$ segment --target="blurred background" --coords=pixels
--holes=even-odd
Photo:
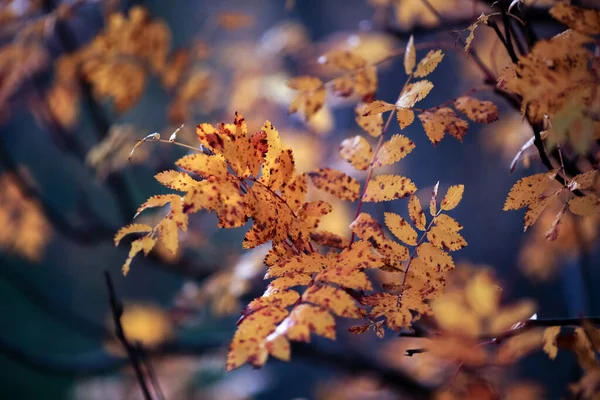
[[[339,168],[363,180],[336,152],[342,139],[361,133],[353,115],[358,98],[328,97],[325,107],[308,123],[287,111],[294,94],[285,81],[302,74],[331,79],[337,73],[316,62],[319,56],[332,49],[352,49],[374,63],[405,47],[411,32],[416,44],[439,43],[445,54],[442,64],[429,78],[436,86],[422,107],[432,107],[482,85],[483,77],[448,32],[467,28],[490,4],[468,0],[429,0],[445,18],[442,22],[418,0],[327,0],[120,1],[0,0],[0,398],[5,399],[141,399],[135,377],[110,334],[112,327],[104,271],[110,271],[125,309],[123,322],[131,336],[144,343],[153,373],[167,399],[354,399],[421,398],[448,375],[443,365],[427,357],[402,357],[403,348],[416,347],[405,339],[378,339],[373,332],[354,337],[346,331],[350,323],[340,322],[337,342],[318,340],[295,351],[289,364],[271,360],[261,371],[245,367],[230,373],[224,373],[225,354],[242,307],[265,289],[263,259],[268,247],[242,251],[241,244],[245,229],[218,230],[213,215],[195,214],[175,256],[158,247],[146,258],[138,256],[126,278],[119,272],[128,252],[127,245],[114,247],[114,232],[131,221],[138,206],[149,196],[165,192],[152,176],[172,166],[186,149],[159,143],[145,143],[127,160],[135,141],[157,131],[166,138],[183,124],[177,140],[196,147],[195,126],[199,123],[231,122],[236,110],[245,116],[251,131],[259,130],[265,120],[271,120],[295,155],[298,171],[324,166]],[[472,124],[462,143],[448,137],[434,148],[418,123],[402,132],[417,144],[412,154],[394,167],[395,172],[411,177],[426,203],[433,187],[440,180],[441,194],[452,184],[464,184],[467,192],[453,216],[465,226],[463,235],[470,245],[455,255],[464,264],[495,269],[507,301],[525,297],[536,300],[539,319],[599,314],[600,298],[592,284],[598,280],[598,219],[564,219],[559,241],[546,242],[544,235],[558,210],[547,210],[533,228],[523,234],[523,213],[501,211],[507,193],[519,177],[542,171],[534,152],[509,175],[510,160],[533,133],[516,112],[489,91],[477,97],[494,101],[500,109],[500,120],[487,126]],[[560,398],[578,373],[573,360],[561,354],[556,362],[536,354],[509,371],[509,380],[533,382],[545,388],[549,398]],[[477,29],[474,46],[483,61],[497,74],[511,61],[491,28]],[[379,83],[376,98],[393,103],[405,80],[401,57],[392,57],[378,66]],[[357,205],[328,197],[335,211],[322,222],[325,229],[346,236]],[[533,27],[544,37],[562,30],[542,12],[549,2],[539,1]],[[365,208],[381,221],[384,211],[405,212],[405,200]],[[139,217],[150,224],[161,217],[160,212]]]

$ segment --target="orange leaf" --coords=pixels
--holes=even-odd
[[[373,167],[379,167],[392,164],[397,162],[409,154],[415,147],[414,142],[406,137],[401,135],[393,135],[391,139],[383,144],[380,149],[374,162]]]
[[[396,175],[379,175],[369,182],[362,201],[369,202],[376,202],[394,200],[409,196],[416,192],[417,189],[413,182],[408,178]]]
[[[316,171],[310,172],[307,174],[316,187],[329,193],[343,200],[353,201],[357,200],[359,196],[360,184],[353,178],[338,170],[327,168],[322,168]]]

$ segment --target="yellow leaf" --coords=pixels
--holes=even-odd
[[[413,141],[402,135],[393,135],[391,139],[383,144],[379,150],[375,161],[372,167],[379,167],[396,163],[410,153],[416,147]]]
[[[376,202],[394,200],[409,196],[416,192],[417,189],[413,182],[408,178],[396,175],[379,175],[369,182],[365,193],[363,197],[363,201],[368,202]]]
[[[382,114],[376,114],[365,116],[364,113],[368,111],[368,103],[365,104],[358,104],[355,110],[355,119],[358,125],[366,132],[373,137],[378,137],[381,135],[384,124]]]
[[[311,275],[299,273],[295,274],[291,274],[282,276],[270,282],[267,291],[274,290],[283,290],[288,289],[295,286],[307,286],[312,280]]]
[[[307,184],[306,175],[302,174],[301,175],[297,175],[283,186],[281,189],[282,196],[291,209],[295,211],[305,203],[307,195]]]
[[[577,175],[570,180],[568,187],[570,191],[579,190],[584,190],[592,188],[596,180],[597,170],[591,170],[585,173]]]
[[[124,236],[133,233],[145,233],[150,232],[154,229],[150,226],[145,224],[137,224],[133,223],[135,224],[130,224],[120,229],[115,236],[114,239],[115,246],[117,246]]]
[[[467,299],[472,310],[481,317],[488,317],[497,311],[499,304],[500,296],[500,292],[498,287],[495,283],[490,273],[486,271],[482,271],[477,273],[468,283],[465,289]]]
[[[335,340],[336,337],[334,317],[327,311],[320,307],[307,304],[301,304],[294,308],[288,317],[282,322],[278,328],[282,330],[290,340],[309,342],[311,332],[329,339]]]
[[[543,336],[540,329],[532,329],[509,338],[501,344],[496,355],[496,362],[500,364],[511,364],[515,363],[527,355],[542,348]]]
[[[458,232],[446,230],[445,226],[436,224],[431,228],[427,234],[427,237],[430,243],[439,248],[444,250],[455,251],[460,249],[466,246],[467,242],[465,240]]]
[[[292,150],[290,149],[283,149],[275,159],[265,163],[263,166],[263,174],[260,179],[260,181],[273,190],[278,190],[294,176],[294,169],[295,165]]]
[[[524,231],[525,231],[536,222],[538,218],[541,214],[552,201],[557,198],[560,193],[562,192],[562,188],[555,191],[546,196],[541,196],[535,200],[535,201],[528,205],[528,208],[524,218]]]
[[[416,51],[414,43],[414,38],[412,34],[408,41],[406,46],[406,50],[404,56],[404,68],[407,75],[411,74],[415,66],[416,62]]]
[[[159,207],[163,206],[172,202],[180,201],[180,196],[172,194],[166,195],[156,195],[151,197],[139,207],[136,213],[136,216],[146,209],[150,208]]]
[[[386,225],[391,232],[400,240],[405,243],[409,245],[415,246],[417,243],[417,232],[412,228],[408,222],[403,219],[400,215],[389,212],[384,213]]]
[[[511,210],[516,210],[524,207],[534,202],[546,189],[555,177],[557,173],[557,169],[546,173],[542,173],[529,176],[523,178],[513,185],[508,195],[503,208],[504,211]]]
[[[290,274],[294,275],[299,273],[306,274],[321,272],[329,263],[328,259],[320,253],[309,253],[282,259],[276,264],[271,266],[265,276],[265,280],[267,278],[278,277]]]
[[[351,230],[360,238],[364,240],[368,240],[373,237],[376,238],[384,238],[384,236],[382,228],[378,221],[373,218],[372,216],[367,213],[360,213],[354,221],[350,225]]]
[[[206,178],[213,176],[219,179],[224,179],[227,175],[227,165],[224,157],[218,154],[214,155],[207,155],[203,153],[197,153],[189,155],[183,157],[176,162],[176,165],[181,168]]]
[[[446,194],[442,200],[440,204],[440,209],[447,211],[454,209],[458,205],[462,199],[464,191],[464,185],[454,185],[450,186]]]
[[[457,117],[453,110],[447,107],[443,107],[434,110],[433,112],[429,111],[425,111],[419,114],[419,118],[427,135],[431,142],[435,145],[444,137],[445,133],[447,133],[462,141],[468,127],[468,122]]]
[[[420,78],[428,75],[434,71],[442,60],[444,56],[441,50],[431,50],[418,64],[415,72],[414,77]]]
[[[367,62],[362,56],[355,52],[347,50],[334,50],[323,55],[319,57],[318,62],[322,64],[332,65],[340,69],[351,71],[359,69],[365,67],[367,64]]]
[[[289,113],[300,113],[306,121],[308,120],[313,116],[322,108],[326,97],[326,89],[322,82],[319,78],[307,76],[301,76],[288,81],[288,86],[293,89],[298,90],[299,94],[294,98],[290,104],[289,109]]]
[[[305,291],[302,297],[302,300],[322,307],[341,317],[354,318],[360,318],[361,314],[359,309],[356,304],[355,300],[347,293],[343,290],[332,286],[312,286]]]
[[[145,236],[133,241],[131,244],[131,248],[129,252],[128,256],[122,268],[123,275],[127,275],[129,271],[131,263],[134,257],[141,251],[143,251],[145,255],[148,255],[156,243],[156,239],[150,236]]]
[[[348,239],[331,232],[322,230],[317,232],[311,232],[310,237],[311,240],[320,245],[330,247],[341,249],[346,248],[350,244]]]
[[[398,296],[387,293],[378,293],[368,296],[361,297],[361,303],[373,307],[370,314],[371,318],[375,319],[384,316],[386,319],[386,323],[390,329],[397,330],[407,327],[409,327],[412,321],[412,315],[408,307],[404,306],[398,307]]]
[[[315,280],[337,284],[342,287],[351,289],[367,291],[373,289],[367,274],[359,270],[354,270],[338,266],[330,267],[316,276]]]
[[[377,89],[377,71],[375,66],[369,66],[361,69],[353,74],[354,82],[354,91],[364,99],[372,99],[374,96]]]
[[[451,217],[445,214],[441,214],[436,217],[435,221],[435,225],[439,226],[443,229],[452,232],[457,232],[463,229],[463,226],[454,219]]]
[[[171,189],[176,190],[182,191],[186,192],[193,189],[198,182],[186,173],[179,172],[179,171],[170,170],[161,172],[155,175],[155,179],[163,185]]]
[[[336,256],[335,265],[349,269],[356,269],[377,268],[382,265],[381,260],[380,260],[372,254],[372,246],[367,240],[362,240],[353,243]]]
[[[282,309],[292,305],[297,302],[300,297],[296,291],[292,290],[280,290],[268,288],[262,296],[255,299],[249,303],[244,311],[244,315],[266,307],[276,307]]]
[[[422,80],[409,84],[406,88],[397,102],[396,101],[396,106],[402,108],[412,108],[415,104],[417,102],[425,98],[429,93],[433,87],[433,85],[430,81],[426,80]]]
[[[291,348],[290,343],[288,339],[282,335],[278,334],[274,332],[266,338],[266,348],[269,354],[283,361],[290,361],[291,357]]]
[[[274,307],[266,307],[244,317],[240,324],[239,324],[229,348],[226,366],[227,371],[230,371],[241,366],[248,362],[257,368],[265,364],[267,356],[267,351],[263,346],[263,342],[275,329],[277,324],[285,318],[288,314],[287,310]]]
[[[379,100],[372,101],[374,102],[367,103],[363,106],[361,111],[363,117],[371,116],[393,110],[395,109],[395,105]]]
[[[513,305],[500,309],[492,318],[489,324],[490,333],[495,334],[503,332],[509,329],[515,324],[529,319],[535,312],[536,307],[534,302],[527,300],[523,300]]]
[[[396,115],[398,123],[401,129],[404,129],[410,125],[411,125],[414,120],[414,113],[412,110],[404,108],[397,108],[396,111]]]
[[[318,188],[327,192],[343,200],[354,201],[359,198],[360,184],[353,178],[338,170],[327,168],[322,168],[316,171],[310,172],[307,174],[311,179],[312,183]]]
[[[569,210],[573,213],[577,215],[584,216],[591,216],[595,215],[600,214],[600,199],[593,194],[589,194],[582,197],[575,197],[569,201]]]
[[[449,294],[434,300],[432,304],[433,314],[435,319],[442,329],[450,333],[456,334],[469,337],[477,337],[481,331],[481,324],[479,318],[460,302],[460,300]]]
[[[558,348],[556,340],[561,330],[561,326],[553,326],[544,329],[543,338],[543,351],[548,355],[550,359],[554,360],[556,357],[558,352]]]
[[[490,123],[498,120],[498,109],[491,101],[481,101],[475,98],[467,96],[463,96],[456,99],[454,102],[455,107],[473,121],[481,123]]]
[[[421,205],[420,201],[417,196],[411,195],[409,199],[408,208],[409,216],[414,225],[420,230],[423,231],[425,230],[426,221],[426,217]]]
[[[442,250],[434,246],[430,243],[422,243],[417,249],[417,253],[419,258],[427,265],[435,269],[439,272],[445,272],[453,270],[455,266],[452,258],[449,254]]]
[[[573,30],[586,34],[593,35],[600,34],[600,11],[593,9],[587,9],[564,3],[558,3],[549,10],[550,15]]]
[[[356,137],[345,139],[340,146],[340,154],[343,159],[349,162],[358,170],[367,170],[368,166],[370,165],[373,154],[371,147],[367,141],[361,136],[357,135]]]

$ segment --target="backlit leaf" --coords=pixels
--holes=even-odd
[[[154,229],[150,226],[145,224],[129,224],[118,231],[114,238],[115,245],[118,245],[122,238],[127,235],[133,233],[147,233],[152,231]]]
[[[441,50],[431,50],[418,64],[415,72],[414,77],[420,78],[428,75],[434,71],[442,60],[444,56]]]
[[[466,96],[458,97],[453,103],[458,110],[467,115],[468,118],[476,122],[483,123],[490,123],[498,120],[498,109],[491,101],[481,101],[475,98]]]
[[[284,332],[290,340],[309,342],[311,333],[333,340],[336,338],[335,325],[334,317],[327,311],[320,307],[308,304],[301,304],[292,310],[288,318],[283,321],[278,328]]]
[[[369,112],[368,103],[365,104],[358,104],[355,110],[355,119],[358,125],[366,132],[373,137],[378,137],[381,135],[384,124],[382,114],[373,114],[365,116],[365,113]]]
[[[415,246],[417,243],[417,232],[412,228],[408,222],[403,219],[400,215],[394,213],[386,212],[385,215],[385,221],[386,225],[391,232],[400,240],[405,243],[409,245]]]
[[[122,268],[123,275],[127,275],[130,269],[130,266],[133,259],[139,252],[143,251],[145,255],[148,255],[156,243],[156,239],[150,236],[145,236],[135,240],[131,243],[131,247],[127,258]]]
[[[343,290],[332,286],[312,286],[305,291],[302,297],[303,301],[315,304],[327,309],[337,315],[342,317],[353,318],[360,318],[361,314],[354,299],[347,293]]]
[[[558,172],[555,170],[549,172],[532,175],[523,178],[513,185],[508,195],[503,208],[504,211],[511,210],[516,210],[524,207],[530,204],[538,198],[546,189]]]
[[[600,199],[593,194],[589,194],[582,197],[575,197],[569,201],[569,210],[573,213],[577,215],[584,216],[591,216],[595,215],[600,214]]]
[[[406,50],[404,56],[404,68],[407,75],[411,74],[415,66],[416,62],[416,51],[414,43],[414,38],[412,34],[408,41],[406,46]]]
[[[379,175],[369,182],[362,201],[369,202],[373,202],[388,201],[403,198],[411,195],[416,192],[417,188],[409,178],[397,175]]]
[[[558,348],[556,340],[561,330],[561,326],[553,326],[544,329],[543,338],[543,351],[547,354],[550,359],[554,360],[556,357],[558,352]]]
[[[390,140],[384,143],[380,148],[374,163],[372,167],[381,167],[386,165],[390,165],[399,161],[411,152],[416,147],[413,141],[402,135],[393,135]]]
[[[343,159],[349,162],[358,170],[367,170],[367,169],[371,162],[373,154],[371,147],[364,137],[358,135],[354,137],[346,139],[340,144],[340,154]]]
[[[600,11],[592,9],[585,9],[577,6],[564,3],[558,3],[549,10],[550,15],[573,30],[590,35],[600,34]]]
[[[398,123],[401,129],[404,129],[410,125],[411,125],[414,120],[414,111],[404,108],[397,108],[396,111],[396,115]]]
[[[308,76],[301,76],[288,81],[288,85],[290,88],[300,91],[290,104],[289,109],[289,113],[296,113],[297,112],[303,116],[305,120],[309,120],[313,116],[322,108],[326,97],[326,89],[322,82],[319,78]]]
[[[408,206],[409,216],[416,228],[424,232],[426,223],[426,217],[421,205],[419,198],[415,195],[411,195],[409,201]]]
[[[447,211],[454,209],[458,205],[462,199],[464,191],[464,185],[454,185],[449,187],[447,192],[440,204],[440,209]]]
[[[357,200],[359,196],[360,184],[353,178],[338,170],[327,168],[322,168],[318,170],[307,173],[315,187],[325,191],[343,200],[353,201]]]
[[[433,88],[433,84],[427,80],[422,80],[409,84],[403,92],[396,104],[399,108],[410,108],[414,106],[417,102],[425,98]]]
[[[431,142],[435,145],[444,137],[445,133],[447,133],[462,141],[463,136],[465,135],[468,127],[468,122],[459,118],[451,108],[443,107],[433,110],[435,111],[426,111],[419,114],[419,118],[427,135]]]

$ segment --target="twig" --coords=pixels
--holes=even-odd
[[[144,365],[148,374],[155,394],[159,400],[165,400],[164,394],[160,386],[158,378],[154,368],[150,359],[147,355],[142,345],[136,342],[136,349],[138,353],[139,357],[141,361]]]
[[[105,279],[109,294],[109,298],[115,329],[115,334],[127,352],[130,362],[135,372],[139,385],[146,400],[153,400],[146,382],[140,361],[138,357],[136,349],[127,339],[125,335],[121,321],[121,319],[123,312],[123,305],[118,301],[112,280],[108,271],[104,271]]]

